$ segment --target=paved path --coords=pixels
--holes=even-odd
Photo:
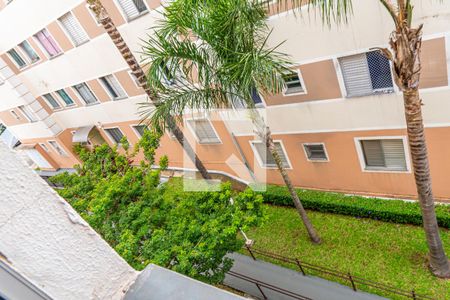
[[[227,256],[235,260],[232,271],[252,278],[315,300],[350,300],[354,299],[363,300],[381,300],[386,298],[362,292],[354,292],[351,288],[313,276],[303,276],[301,273],[269,263],[258,260],[254,261],[251,257],[235,253]],[[224,282],[228,286],[247,293],[256,297],[263,298],[256,285],[233,276],[227,275]],[[280,294],[265,287],[260,288],[268,299],[292,300],[296,298]]]

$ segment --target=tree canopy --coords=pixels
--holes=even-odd
[[[64,189],[57,190],[80,214],[130,265],[139,270],[143,269],[150,262],[210,283],[217,283],[223,280],[224,274],[232,267],[232,261],[224,256],[228,253],[236,251],[243,246],[243,240],[238,237],[239,230],[259,224],[263,219],[262,197],[257,195],[249,189],[241,193],[233,193],[229,184],[223,184],[220,192],[183,192],[182,181],[174,179],[165,184],[160,182],[161,171],[167,167],[168,159],[164,156],[160,161],[160,169],[152,169],[155,151],[159,144],[159,137],[147,130],[132,152],[126,139],[121,140],[123,149],[106,145],[97,146],[91,150],[78,146],[76,150],[83,164],[76,167],[78,173],[72,174],[65,173],[52,178],[53,182],[64,185]],[[136,155],[140,149],[145,155],[145,159],[138,165],[133,165]]]

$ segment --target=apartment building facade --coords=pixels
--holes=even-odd
[[[350,193],[407,198],[414,198],[416,194],[406,135],[402,95],[393,82],[389,62],[372,48],[386,46],[393,25],[383,7],[375,0],[354,1],[354,15],[348,19],[350,24],[327,27],[322,24],[319,16],[305,10],[302,14],[274,11],[268,21],[273,30],[270,41],[273,46],[285,40],[279,50],[288,54],[294,62],[293,75],[288,78],[286,90],[281,95],[255,97],[266,117],[292,180],[296,186]],[[140,124],[139,103],[147,100],[144,92],[136,83],[127,65],[104,30],[96,21],[85,1],[79,0],[0,0],[0,120],[22,144],[19,148],[29,156],[40,169],[54,170],[71,167],[80,162],[72,149],[74,143],[117,144],[124,135],[133,145],[139,140],[143,128]],[[450,4],[416,0],[414,24],[424,23],[421,90],[434,191],[437,198],[444,201],[450,200],[450,186],[447,182],[447,171],[450,167],[450,91],[449,87],[450,35]],[[281,184],[282,180],[271,159],[255,137],[250,126],[230,121],[218,112],[199,118],[186,118],[185,131],[195,146],[197,153],[208,169],[244,179],[240,167],[245,161],[261,182]],[[104,5],[127,43],[139,59],[142,41],[160,16],[161,3],[157,0],[102,0]],[[181,147],[168,133],[162,139],[159,154],[168,154],[171,168],[186,168]]]

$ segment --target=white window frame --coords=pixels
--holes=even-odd
[[[129,96],[124,88],[114,73],[110,73],[112,74],[107,74],[98,78],[97,80],[99,83],[105,90],[111,99],[113,101],[117,101],[129,98]],[[107,76],[111,76],[114,78],[121,89],[123,91],[124,95],[117,98],[114,98],[110,93],[110,92],[101,79],[102,77],[106,77]]]
[[[371,136],[367,137],[355,137],[354,140],[357,153],[360,164],[361,170],[362,172],[377,173],[411,173],[411,162],[409,148],[408,144],[408,140],[406,136]],[[365,161],[364,154],[361,143],[361,141],[368,140],[387,140],[389,139],[393,139],[397,140],[402,139],[403,143],[406,165],[406,170],[402,170],[380,169],[373,169],[367,168]]]
[[[386,93],[374,93],[366,95],[356,96],[349,96],[345,85],[345,81],[343,73],[339,59],[344,57],[361,54],[364,54],[368,52],[374,51],[373,48],[367,48],[365,49],[360,49],[357,51],[352,51],[338,55],[332,58],[338,80],[339,86],[341,92],[342,98],[345,98],[352,99],[350,98],[368,97],[376,95],[384,95],[395,94],[400,95],[401,91],[400,90],[395,82],[395,79],[392,71],[393,63],[389,60],[391,78],[393,85],[393,91]],[[389,47],[389,45],[383,45],[379,48],[385,48]]]
[[[46,142],[41,142],[43,143],[39,143],[40,147],[47,153],[50,153],[50,148],[44,143]]]
[[[27,65],[22,68],[26,68],[35,64],[41,61],[42,60],[38,53],[28,40],[23,40],[22,42],[17,45],[17,47],[16,52],[18,49],[21,53],[23,57],[24,56],[27,63]],[[28,55],[20,46],[23,42],[26,42],[35,53],[37,55],[38,59],[34,61],[31,60]]]
[[[75,84],[71,86],[70,87],[75,94],[79,99],[83,106],[88,107],[102,103],[99,99],[98,97],[90,86],[87,81],[83,81],[85,82],[80,82]],[[75,87],[76,85],[83,84],[83,83],[87,86],[91,93],[93,94],[97,101],[93,103],[89,103],[89,105],[80,94],[76,88]]]
[[[291,70],[295,72],[296,72],[299,78],[303,91],[301,92],[296,93],[292,93],[286,94],[286,91],[288,90],[287,86],[285,89],[283,89],[282,95],[286,97],[302,95],[306,95],[307,94],[307,90],[304,82],[302,74],[300,70],[300,68],[299,66],[294,69]]]
[[[137,123],[139,124],[133,124],[129,126],[131,127],[133,131],[140,140],[142,137],[142,135],[140,135],[139,131],[134,127],[139,126],[146,126],[147,128],[149,127],[145,124],[141,124]]]
[[[51,60],[60,56],[64,54],[64,50],[63,49],[59,43],[55,38],[51,32],[45,27],[36,32],[32,37],[36,44],[44,54],[48,60]],[[45,48],[37,38],[36,36],[36,34],[44,30],[46,30],[48,34],[54,41],[60,50],[61,51],[57,54],[53,56],[50,56]]]
[[[254,144],[262,144],[262,141],[258,140],[250,140],[249,142],[253,152],[258,162],[260,167],[264,169],[278,169],[277,165],[273,166],[265,164],[264,164],[263,160],[261,157]],[[288,165],[289,166],[285,167],[283,168],[287,170],[292,170],[293,168],[287,152],[283,142],[282,140],[273,140],[274,144],[279,143],[286,158]]]
[[[67,149],[65,149],[55,140],[49,140],[47,141],[48,143],[58,155],[65,157],[67,157],[69,156],[66,150]],[[64,153],[60,153],[58,150],[51,142],[54,142],[60,149]]]
[[[59,26],[71,42],[72,44],[75,48],[85,44],[90,41],[90,38],[87,32],[84,28],[81,23],[76,16],[72,11],[68,11],[68,12],[60,16],[57,20],[57,22]],[[59,19],[67,14],[71,14],[72,16],[75,20],[82,32],[86,35],[87,39],[79,44],[77,45],[74,41],[71,34],[70,34],[62,23]]]
[[[59,102],[63,104],[62,107],[73,107],[77,105],[75,101],[72,96],[70,96],[68,92],[67,93],[66,88],[60,88],[62,89],[58,89],[53,92],[57,97],[59,100]],[[66,104],[66,102],[62,98],[57,91],[60,91],[58,90],[63,90],[69,97],[73,102],[72,104]]]
[[[218,145],[222,144],[222,141],[213,124],[210,119],[205,117],[206,118],[191,118],[186,120],[187,125],[195,138],[198,144],[203,145]],[[217,142],[201,142],[196,132],[194,127],[191,123],[197,121],[208,121],[212,128],[218,140]]]
[[[21,120],[21,118],[14,110],[10,110],[11,115],[17,120]]]
[[[133,21],[150,12],[150,9],[145,0],[143,0],[143,3],[147,9],[136,16],[132,18],[129,18],[124,10],[122,6],[118,0],[114,0],[119,10],[123,17],[127,22],[128,23]]]
[[[20,105],[17,107],[21,113],[30,123],[34,123],[38,121],[38,119],[34,112],[28,107],[25,105]],[[27,114],[28,113],[35,119],[30,118]],[[23,106],[23,110],[22,108]]]
[[[26,55],[24,55],[19,47],[18,46],[13,48],[12,48],[7,51],[6,52],[6,53],[8,57],[19,70],[22,70],[28,67],[30,64],[29,60],[26,57]],[[25,63],[25,64],[26,65],[20,66],[19,65],[9,52],[9,51],[14,50],[20,57]]]
[[[319,143],[302,143],[302,147],[307,161],[315,163],[318,162],[318,163],[329,162],[330,160],[325,144],[326,143],[321,142]],[[306,149],[307,146],[316,146],[318,145],[322,145],[326,157],[327,158],[323,160],[319,159],[311,159],[308,157],[308,153]]]
[[[57,111],[62,110],[65,106],[66,105],[62,105],[60,101],[58,101],[58,97],[56,96],[56,92],[51,93],[43,94],[42,97],[47,104],[53,111]],[[54,108],[49,102],[44,95],[48,95],[47,94],[53,97],[53,99],[57,102],[59,106],[58,108]]]
[[[110,129],[117,129],[121,132],[124,137],[126,137],[122,130],[117,126],[113,126],[115,127],[104,127],[103,130],[104,132],[107,136],[110,141],[113,145],[117,145],[120,146],[121,144],[120,142],[116,142],[107,130]]]
[[[143,88],[139,86],[139,81],[138,83],[137,77],[136,79],[132,72],[132,70],[130,70],[126,73],[128,73],[131,79],[137,88]]]

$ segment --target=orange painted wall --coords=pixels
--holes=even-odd
[[[89,10],[86,3],[84,2],[83,2],[72,10],[73,13],[76,17],[80,23],[81,25],[87,33],[90,39],[92,39],[104,33],[106,33],[105,32],[102,26],[97,24],[93,16]]]
[[[7,126],[12,126],[26,123],[30,123],[29,122],[23,114],[16,108],[0,112],[0,120]],[[19,119],[18,119],[12,115],[11,110],[13,110],[19,117]]]
[[[20,72],[19,70],[14,63],[13,63],[8,54],[4,53],[5,54],[0,55],[1,59],[4,60],[4,61],[13,72],[13,73],[18,74]]]
[[[137,86],[133,79],[131,77],[127,70],[123,70],[114,74],[121,85],[125,90],[127,94],[131,97],[144,94],[145,93],[143,89]]]
[[[332,60],[323,61],[297,66],[294,70],[300,69],[306,90],[307,94],[284,96],[282,94],[264,97],[267,105],[276,105],[294,103],[298,103],[308,101],[314,101],[328,99],[334,99],[342,97],[335,67]]]
[[[58,21],[54,21],[47,26],[47,29],[56,41],[61,48],[63,52],[67,52],[68,51],[74,47],[68,36],[65,33],[58,23]]]
[[[103,5],[108,12],[109,15],[113,21],[116,26],[119,26],[125,23],[125,20],[119,10],[120,9],[115,2],[116,1],[106,0],[101,0],[102,5]]]
[[[98,80],[94,79],[95,80],[91,80],[87,81],[88,86],[95,95],[100,102],[106,102],[111,100],[110,96],[109,96],[105,90],[101,85]]]

